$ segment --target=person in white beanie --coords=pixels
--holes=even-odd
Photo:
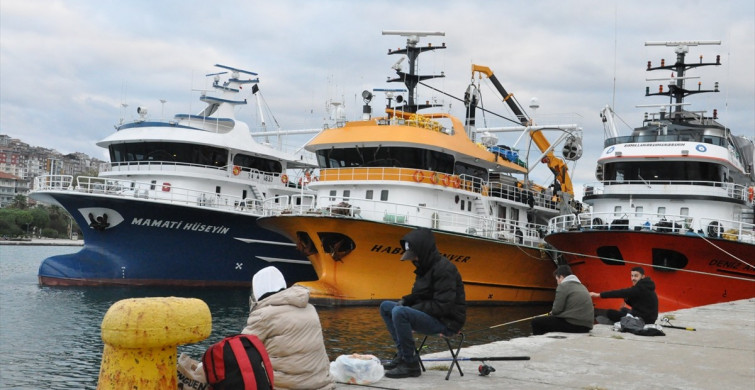
[[[275,387],[279,389],[334,389],[334,381],[329,371],[329,360],[325,347],[319,317],[314,307],[309,302],[309,289],[295,285],[287,289],[285,279],[277,268],[270,266],[257,272],[253,277],[250,313],[247,320],[247,324],[241,334],[255,334],[264,344],[273,366],[275,382]]]

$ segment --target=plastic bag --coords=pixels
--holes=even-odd
[[[628,314],[620,319],[621,332],[628,332],[633,333],[641,331],[645,327],[645,323],[641,318],[633,316],[632,314]]]
[[[340,355],[335,361],[330,363],[330,375],[338,382],[363,385],[375,383],[383,377],[384,373],[384,369],[379,359],[373,355],[367,355],[354,354],[350,355]]]
[[[201,390],[208,389],[208,385],[202,365],[202,363],[193,359],[185,353],[181,353],[178,359],[177,367],[178,373],[177,371],[178,387],[180,389],[194,389]]]

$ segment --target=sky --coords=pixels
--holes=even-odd
[[[737,134],[755,137],[755,3],[751,0],[719,1],[674,0],[656,1],[538,0],[534,1],[432,0],[399,1],[333,0],[218,1],[168,0],[162,1],[0,0],[0,132],[35,146],[52,148],[64,153],[81,152],[107,161],[107,153],[95,143],[115,131],[114,125],[137,118],[136,107],[148,107],[151,119],[171,118],[175,113],[197,113],[203,108],[198,91],[209,86],[204,75],[219,70],[212,65],[219,63],[259,73],[261,93],[275,120],[267,116],[268,130],[276,123],[284,130],[322,128],[330,101],[344,102],[348,119],[358,119],[362,109],[361,92],[366,89],[402,87],[385,83],[398,56],[386,56],[388,50],[406,46],[405,37],[381,35],[382,30],[443,31],[446,36],[424,38],[420,44],[446,44],[447,48],[420,56],[420,74],[443,74],[447,77],[426,82],[446,93],[460,98],[472,80],[471,64],[487,65],[526,109],[532,97],[538,97],[540,108],[529,115],[582,126],[584,156],[569,168],[577,190],[594,180],[595,163],[602,150],[604,130],[598,113],[606,104],[615,107],[620,135],[641,124],[644,109],[635,105],[667,102],[664,98],[644,98],[645,86],[657,90],[658,82],[646,82],[646,78],[667,76],[645,70],[647,62],[674,61],[673,48],[645,46],[645,41],[673,41],[722,40],[721,46],[692,46],[689,57],[712,61],[720,53],[723,65],[696,72],[707,89],[717,80],[722,92],[689,97],[692,110],[718,110],[719,119]],[[487,81],[482,88],[484,108],[508,117],[514,117]],[[420,90],[420,100],[433,99],[448,104],[452,113],[463,118],[463,104],[435,91]],[[478,127],[512,125],[505,120],[478,112]],[[251,104],[236,115],[253,126],[260,118]],[[379,96],[372,101],[373,112],[379,113],[385,101]],[[309,136],[288,138],[288,145],[304,144]],[[500,143],[515,143],[511,135],[500,135]]]

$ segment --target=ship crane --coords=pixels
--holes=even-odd
[[[475,73],[483,74],[488,78],[498,91],[502,97],[522,125],[529,128],[530,136],[540,151],[544,154],[541,160],[551,171],[555,176],[556,181],[561,187],[561,191],[573,196],[573,184],[567,172],[567,167],[564,161],[553,153],[553,147],[542,132],[543,127],[534,127],[532,119],[527,116],[514,98],[512,94],[508,93],[502,85],[489,67],[472,64],[472,73],[473,79]],[[468,121],[474,122],[474,108],[468,110]],[[570,137],[570,141],[566,141],[571,145],[578,141],[574,137]],[[575,154],[573,160],[581,157],[581,153]],[[572,147],[576,148],[577,144],[572,146],[566,145],[571,149]],[[579,148],[581,151],[581,144]]]

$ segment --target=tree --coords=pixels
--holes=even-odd
[[[27,208],[27,197],[23,195],[19,194],[13,198],[13,199],[12,203],[10,207],[11,207],[23,210]]]

